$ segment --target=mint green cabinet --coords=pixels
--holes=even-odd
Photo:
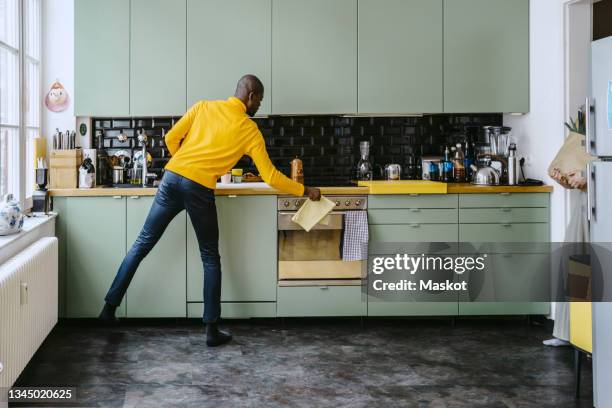
[[[467,272],[464,278],[470,282],[470,289],[475,292],[470,294],[471,300],[460,296],[459,309],[459,315],[513,315],[548,314],[550,310],[550,303],[538,301],[530,302],[526,299],[542,300],[548,298],[545,291],[549,288],[550,272],[550,256],[546,254],[489,254],[485,262],[486,268],[483,272]],[[487,301],[495,298],[495,302]],[[519,293],[521,298],[516,298]]]
[[[130,84],[130,2],[123,0],[75,0],[75,116],[129,116]],[[58,22],[49,22],[53,24],[66,24]]]
[[[131,0],[131,4],[130,19],[130,35],[129,39],[130,51],[130,116],[180,116],[186,111],[186,34],[185,30],[186,16],[186,0]],[[106,61],[108,57],[99,55],[95,62]],[[113,20],[112,30],[102,30],[106,33],[118,28]]]
[[[113,280],[126,252],[126,199],[122,197],[69,197],[59,215],[65,224],[66,254],[66,317],[85,318],[97,317],[104,304],[104,297]],[[117,310],[117,317],[123,317],[126,313],[126,303],[125,298]]]
[[[443,48],[442,29],[443,23],[442,0],[358,0],[358,113],[398,113],[443,112],[443,77],[442,66]]]
[[[219,226],[219,245],[222,269],[222,292],[221,297],[223,302],[276,302],[277,262],[276,196],[217,196],[216,200]],[[187,235],[187,302],[203,302],[203,267],[198,247],[197,239],[190,220],[188,220]]]
[[[182,211],[173,219],[156,245],[140,264],[127,291],[127,317],[186,317],[186,212]],[[155,197],[135,196],[127,198],[127,227],[126,234],[127,238],[125,250],[129,251],[142,228]]]
[[[529,0],[444,0],[444,112],[460,113],[465,112],[529,112]]]
[[[55,232],[58,239],[58,316],[62,318],[67,316],[66,311],[66,295],[67,273],[67,224],[69,219],[67,209],[68,198],[64,197],[56,197],[52,199],[53,205],[53,211],[58,213],[55,225]]]
[[[271,40],[272,31],[271,18],[272,0],[187,0],[187,103],[188,107],[202,99],[225,99],[234,94],[237,82],[245,74],[255,74],[263,83],[266,91],[258,114],[271,114],[272,84],[271,67],[272,63]]]
[[[272,111],[275,114],[318,114],[357,113],[357,0],[284,0],[272,2]]]
[[[439,242],[456,244],[458,237],[458,202],[457,195],[446,195],[369,195],[368,200],[370,247],[383,254],[387,255],[403,251],[401,243],[420,243]],[[407,296],[406,301],[395,301],[378,299],[370,293],[368,297],[368,316],[456,316],[458,312],[457,303],[457,297],[454,293],[428,294],[420,292]],[[420,248],[409,246],[410,250],[416,250]],[[449,250],[453,250],[452,245]]]
[[[288,287],[278,287],[278,292],[277,315],[281,317],[335,316],[364,316],[367,312],[367,302],[366,298],[362,292],[362,286],[290,286]]]
[[[549,302],[519,302],[510,295],[523,288],[535,290],[546,285],[533,283],[539,279],[547,279],[549,270],[549,258],[546,253],[548,248],[546,244],[550,240],[549,205],[549,193],[522,193],[520,194],[467,194],[459,196],[459,241],[463,243],[474,243],[477,250],[484,251],[487,255],[486,267],[480,274],[478,281],[469,286],[478,292],[472,293],[470,301],[461,297],[459,304],[459,315],[479,315],[548,314],[550,306]],[[500,301],[492,302],[486,300],[494,297]],[[533,299],[541,299],[546,296],[534,296]]]

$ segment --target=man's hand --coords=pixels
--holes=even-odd
[[[314,187],[305,187],[304,190],[304,195],[310,197],[308,198],[314,201],[319,201],[321,197],[321,193],[319,188]]]

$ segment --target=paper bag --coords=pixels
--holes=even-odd
[[[553,169],[558,168],[563,177],[574,171],[585,171],[587,164],[597,158],[586,153],[585,146],[585,136],[579,133],[571,132],[548,168],[548,175],[552,174]]]
[[[292,221],[299,225],[308,232],[317,224],[321,221],[325,223],[327,216],[335,206],[335,203],[325,197],[322,196],[320,200],[318,201],[307,200],[292,218]]]

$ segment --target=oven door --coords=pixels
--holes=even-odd
[[[333,212],[328,215],[327,219],[317,225],[307,232],[291,220],[296,212],[279,212],[278,217],[278,242],[279,280],[296,279],[361,279],[363,261],[342,261],[343,227],[343,212]]]

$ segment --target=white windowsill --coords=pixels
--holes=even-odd
[[[23,229],[18,233],[4,236],[0,236],[0,265],[8,259],[12,257],[39,238],[45,236],[55,236],[55,220],[58,214],[52,213],[48,215],[25,217]]]

